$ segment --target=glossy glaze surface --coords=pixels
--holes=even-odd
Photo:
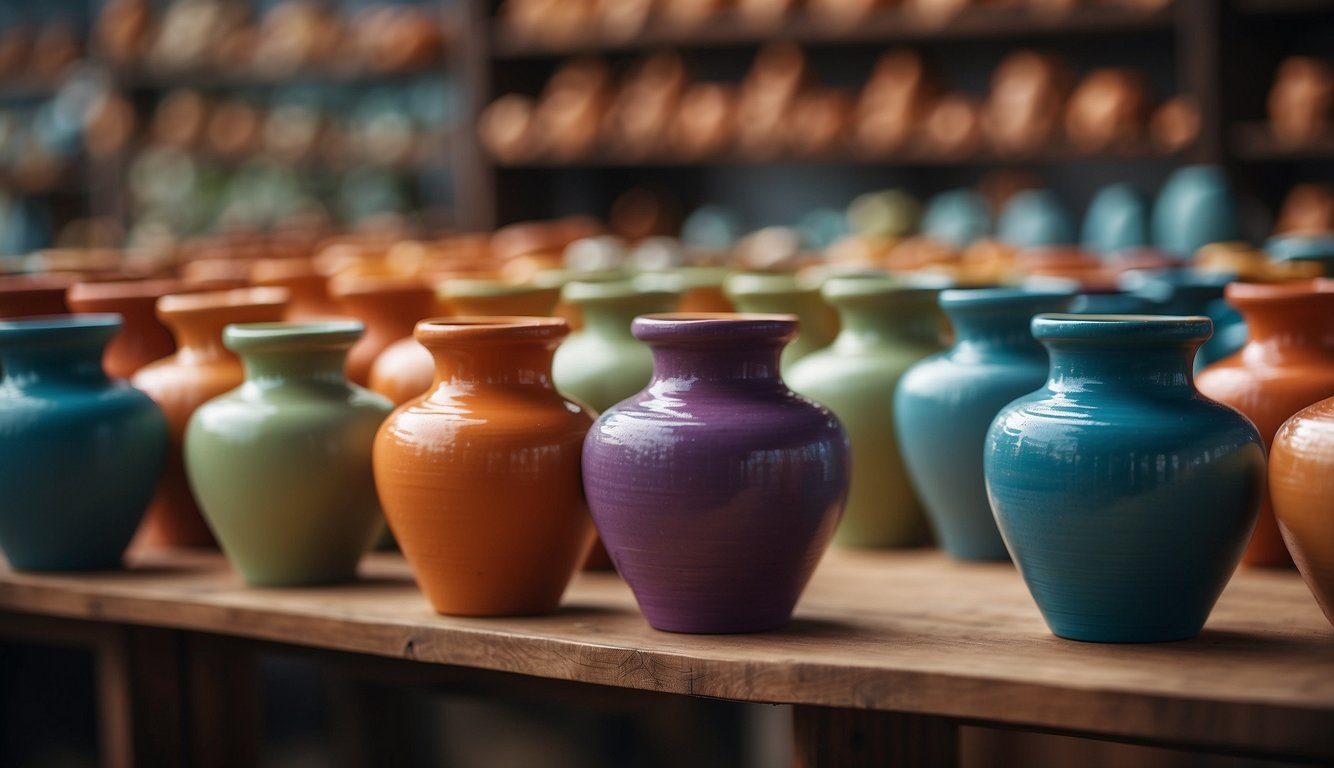
[[[780,351],[796,330],[791,316],[667,314],[637,318],[633,334],[653,349],[654,377],[645,389],[600,416],[584,448],[584,484],[597,528],[619,572],[626,579],[651,626],[668,631],[710,633],[765,631],[786,625],[797,600],[834,532],[846,493],[849,449],[846,436],[831,412],[789,391],[779,374]]]
[[[122,327],[107,347],[103,362],[108,375],[117,378],[129,378],[142,367],[173,353],[177,347],[171,332],[156,314],[156,301],[163,296],[189,290],[177,280],[144,280],[75,284],[68,289],[66,300],[72,311],[82,313],[113,312],[122,316]]]
[[[375,478],[386,518],[421,587],[437,612],[457,615],[513,615],[552,612],[592,542],[593,532],[580,483],[580,454],[593,415],[555,390],[550,365],[556,346],[569,332],[561,318],[496,318],[445,318],[420,322],[414,335],[434,356],[437,374],[429,392],[400,406],[379,430],[374,447]]]
[[[955,343],[949,350],[916,363],[904,376],[894,392],[894,427],[900,451],[939,544],[955,558],[995,560],[1008,559],[987,498],[982,466],[986,434],[998,411],[1013,400],[1041,386],[1048,374],[1048,358],[1045,348],[1032,337],[1029,325],[1035,313],[1066,311],[1073,298],[1072,293],[1027,291],[1018,289],[947,290],[940,295],[940,306],[947,313],[955,332]]]
[[[916,362],[942,350],[937,289],[911,287],[891,277],[831,277],[823,287],[824,298],[838,311],[842,327],[833,344],[798,361],[786,378],[793,390],[829,408],[843,424],[851,441],[853,456],[850,495],[834,542],[851,546],[911,546],[924,543],[930,537],[927,523],[895,438],[893,395],[902,375]]]
[[[412,278],[359,276],[344,275],[330,281],[330,292],[341,312],[362,321],[366,332],[349,353],[347,373],[351,382],[364,386],[369,384],[371,369],[377,357],[394,342],[411,337],[415,323],[432,315],[435,308],[435,292],[422,281]]]
[[[1197,634],[1237,564],[1255,520],[1264,485],[1263,441],[1253,425],[1234,410],[1204,397],[1195,389],[1191,374],[1193,354],[1211,330],[1205,317],[1040,315],[1032,321],[1033,335],[1047,347],[1051,360],[1048,380],[1042,388],[1011,403],[999,413],[988,431],[984,464],[988,495],[1004,540],[1052,632],[1060,637],[1097,642],[1155,642],[1188,638]]]
[[[1205,395],[1237,408],[1256,424],[1268,447],[1282,423],[1296,412],[1334,394],[1334,282],[1323,280],[1271,285],[1233,283],[1225,290],[1228,301],[1241,313],[1249,329],[1249,340],[1240,351],[1207,367],[1199,376],[1199,388]],[[1290,566],[1291,558],[1282,539],[1266,496],[1255,533],[1243,561],[1251,566]]]
[[[161,411],[150,399],[121,380],[107,379],[101,362],[105,346],[121,327],[117,315],[92,314],[0,321],[0,364],[5,372],[0,384],[0,505],[0,546],[12,567],[23,570],[84,570],[116,567],[141,520],[158,480],[167,446],[167,426]]]
[[[783,351],[781,361],[783,373],[788,374],[797,361],[831,344],[838,331],[838,313],[822,298],[818,285],[803,283],[792,273],[738,273],[728,277],[724,287],[726,294],[740,312],[770,314],[791,314],[798,318],[797,336]]]
[[[167,296],[157,300],[157,316],[170,328],[179,348],[174,354],[142,367],[131,380],[135,387],[152,397],[164,411],[172,438],[159,489],[145,519],[141,539],[146,544],[173,546],[211,546],[215,541],[199,512],[185,474],[182,449],[186,427],[193,412],[203,403],[240,385],[245,375],[240,359],[223,345],[223,328],[230,323],[277,321],[284,315],[288,293],[276,287]]]
[[[354,578],[358,561],[383,526],[370,465],[374,434],[393,407],[385,398],[348,382],[343,371],[347,353],[363,332],[361,324],[352,320],[303,323],[230,324],[224,334],[225,345],[244,359],[246,377],[243,385],[200,406],[190,420],[185,442],[186,469],[204,515],[229,561],[249,583],[263,585],[304,585],[346,581]]]
[[[1281,426],[1274,440],[1270,457],[1269,481],[1273,507],[1283,537],[1301,574],[1327,618],[1334,624],[1334,396],[1300,411]]]

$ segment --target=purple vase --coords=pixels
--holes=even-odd
[[[632,589],[649,623],[659,630],[700,633],[757,632],[785,627],[795,604],[838,525],[847,491],[849,444],[842,427],[829,411],[789,391],[779,375],[780,352],[796,333],[796,318],[784,315],[668,314],[642,316],[634,321],[633,334],[653,349],[654,377],[645,389],[605,412],[590,431],[582,453],[585,489],[593,519],[616,567]]]

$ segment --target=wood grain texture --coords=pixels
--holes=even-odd
[[[788,630],[749,636],[691,636],[655,632],[640,617],[628,588],[614,574],[585,573],[575,579],[558,614],[497,620],[441,617],[431,613],[400,556],[380,553],[366,558],[360,582],[342,587],[303,589],[248,589],[217,555],[178,552],[141,556],[128,571],[89,575],[37,575],[0,571],[0,610],[199,631],[306,646],[628,688],[750,701],[889,711],[1229,752],[1334,762],[1334,634],[1296,574],[1244,570],[1235,577],[1199,639],[1172,644],[1129,646],[1084,644],[1055,638],[1047,630],[1015,571],[1006,564],[955,564],[936,552],[858,553],[835,551],[820,566]]]

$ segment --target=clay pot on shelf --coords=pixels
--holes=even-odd
[[[167,445],[167,427],[161,411],[150,399],[121,380],[108,378],[101,367],[105,347],[121,326],[117,315],[89,314],[73,316],[58,315],[0,321],[0,438],[0,547],[12,567],[19,570],[87,570],[119,567],[123,554],[142,518],[160,474]]]
[[[31,316],[65,314],[70,312],[66,297],[68,287],[76,281],[74,277],[61,275],[0,276],[0,318],[26,317]]]
[[[382,527],[371,465],[371,451],[376,432],[393,407],[386,399],[348,382],[344,372],[346,355],[363,331],[359,321],[332,321],[305,323],[248,323],[229,325],[223,335],[225,347],[244,358],[247,384],[205,403],[190,418],[184,445],[186,468],[201,509],[228,560],[250,585],[288,586],[342,582],[354,579],[358,562]]]
[[[172,354],[177,347],[170,331],[156,315],[157,300],[164,295],[189,292],[180,282],[175,279],[74,284],[68,290],[66,300],[73,311],[83,313],[115,312],[123,317],[121,329],[107,346],[103,363],[108,375],[114,378],[129,378],[143,366]]]
[[[1188,259],[1201,247],[1214,243],[1240,240],[1239,215],[1230,184],[1222,169],[1215,166],[1197,165],[1184,167],[1174,171],[1160,190],[1152,212],[1151,232],[1154,246],[1181,259]]]
[[[178,349],[174,354],[142,367],[132,378],[133,385],[147,394],[161,407],[167,419],[171,440],[161,483],[144,522],[141,537],[143,544],[169,546],[212,546],[214,539],[199,513],[185,473],[181,450],[190,415],[202,404],[240,385],[245,378],[241,361],[223,345],[222,332],[229,323],[280,321],[286,308],[287,292],[276,287],[165,296],[157,301],[158,318],[171,329]]]
[[[1107,256],[1134,249],[1146,248],[1149,244],[1149,205],[1147,200],[1132,184],[1118,183],[1103,187],[1094,197],[1087,208],[1081,229],[1081,244],[1084,250],[1090,253]]]
[[[1046,379],[1049,365],[1046,350],[1033,338],[1029,326],[1035,313],[1066,311],[1074,297],[1071,293],[1003,288],[995,289],[944,291],[939,304],[948,316],[955,333],[955,344],[947,351],[917,362],[902,378],[893,393],[894,426],[900,452],[941,547],[953,557],[966,560],[1001,560],[1009,558],[986,495],[982,456],[988,430],[998,411],[1016,398],[1039,388]]]
[[[1264,489],[1264,446],[1256,427],[1231,408],[1204,398],[1191,382],[1193,353],[1211,332],[1205,317],[1094,315],[1040,315],[1032,321],[1033,335],[1048,348],[1052,366],[1046,385],[1006,406],[996,417],[986,437],[984,469],[989,498],[1004,541],[1051,631],[1060,637],[1093,642],[1161,642],[1197,635],[1235,568],[1255,520]]]
[[[1305,183],[1294,185],[1287,194],[1282,205],[1275,228],[1275,234],[1287,234],[1320,235],[1334,232],[1334,185],[1328,184]]]
[[[353,383],[364,386],[369,383],[371,369],[376,358],[395,341],[412,336],[415,323],[432,315],[435,309],[435,294],[431,287],[421,280],[406,277],[341,275],[330,280],[329,292],[343,314],[355,317],[365,325],[365,333],[348,354],[348,377]]]
[[[927,151],[945,159],[960,159],[976,154],[983,145],[983,134],[981,124],[981,106],[970,97],[958,94],[947,94],[939,99],[928,109],[924,118],[922,141]]]
[[[458,615],[522,615],[555,611],[568,582],[586,556],[594,535],[581,488],[580,453],[593,415],[562,395],[552,385],[551,362],[556,346],[569,331],[561,319],[492,317],[429,320],[418,324],[415,335],[436,359],[436,378],[427,397],[400,406],[377,433],[374,451],[375,478],[387,521],[430,603],[438,613]]]
[[[737,98],[734,87],[717,83],[695,83],[688,85],[681,96],[679,107],[669,127],[669,144],[682,158],[700,158],[718,155],[730,147],[736,132],[735,118]]]
[[[926,543],[930,531],[894,437],[893,393],[902,376],[916,362],[943,349],[940,338],[941,323],[937,303],[938,289],[913,287],[894,277],[833,277],[823,286],[822,295],[839,313],[841,329],[831,345],[807,356],[794,365],[787,379],[793,390],[829,408],[842,423],[851,442],[852,458],[851,483],[844,515],[835,538],[837,545],[867,547],[906,547]]]
[[[902,150],[917,132],[919,123],[931,105],[936,91],[929,79],[924,61],[918,52],[908,49],[897,49],[886,52],[878,58],[858,100],[854,119],[853,134],[857,146],[870,154],[890,154]]]
[[[1087,153],[1104,152],[1112,148],[1130,146],[1138,142],[1144,132],[1149,105],[1147,86],[1142,75],[1132,68],[1113,67],[1094,70],[1086,75],[1071,95],[1065,114],[1065,134],[1075,147]]]
[[[507,94],[498,98],[482,110],[478,118],[477,134],[479,142],[490,156],[501,162],[512,163],[530,159],[538,153],[538,144],[534,129],[536,105],[532,98],[518,94]]]
[[[1272,134],[1281,142],[1288,145],[1300,145],[1323,139],[1328,136],[1334,116],[1334,67],[1321,59],[1304,56],[1290,56],[1281,63],[1268,96],[1268,113]]]
[[[754,314],[790,314],[798,318],[797,336],[784,348],[781,358],[782,371],[787,375],[798,361],[832,343],[838,330],[838,317],[834,309],[822,299],[818,285],[813,281],[805,281],[791,273],[756,273],[733,273],[725,282],[724,291],[739,312]]]
[[[848,442],[836,418],[827,410],[793,395],[779,376],[780,351],[796,330],[791,316],[670,314],[636,318],[633,334],[653,349],[654,379],[645,389],[602,415],[589,434],[584,451],[584,485],[593,517],[615,565],[630,586],[648,622],[657,629],[676,632],[729,633],[772,630],[784,626],[836,527],[847,490]]]
[[[735,121],[738,150],[747,156],[761,158],[780,155],[784,147],[788,122],[796,97],[807,88],[809,77],[806,56],[800,48],[788,43],[772,43],[760,49],[738,92]]]
[[[1334,398],[1329,398],[1300,411],[1282,425],[1273,441],[1269,467],[1269,486],[1274,512],[1282,535],[1297,567],[1327,618],[1334,624],[1334,537],[1331,533],[1334,521],[1330,514],[1330,499],[1334,497]]]
[[[982,128],[987,139],[997,152],[1007,155],[1022,155],[1034,153],[1048,145],[1059,136],[1065,101],[1071,78],[1064,64],[1051,56],[1028,50],[1020,50],[1010,54],[999,63],[991,78],[991,88],[982,116]]]
[[[1194,145],[1199,137],[1201,126],[1201,118],[1198,105],[1193,97],[1188,95],[1178,95],[1167,100],[1154,110],[1149,122],[1149,135],[1155,147],[1162,152],[1172,153],[1181,152]]]
[[[534,116],[535,136],[539,138],[541,151],[555,160],[570,160],[586,156],[597,146],[605,114],[611,98],[611,75],[606,63],[596,59],[574,59],[562,65],[547,84],[537,104]]]
[[[1224,296],[1244,317],[1250,336],[1242,350],[1207,367],[1198,377],[1199,390],[1207,396],[1236,408],[1255,423],[1267,449],[1282,423],[1302,408],[1334,395],[1334,282],[1317,281],[1274,285],[1235,283],[1228,286]],[[1286,566],[1292,564],[1266,496],[1253,537],[1242,561],[1250,566]]]
[[[1019,192],[1010,198],[997,220],[997,238],[1015,248],[1026,249],[1068,246],[1076,241],[1073,219],[1060,199],[1050,190],[1034,189]]]

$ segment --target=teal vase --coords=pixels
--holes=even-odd
[[[0,321],[0,478],[0,547],[14,569],[37,571],[117,568],[150,500],[160,476],[168,440],[166,420],[153,400],[121,380],[108,379],[102,366],[103,351],[122,326],[119,314],[90,314]]]
[[[242,358],[247,374],[243,385],[204,404],[191,416],[184,443],[187,474],[204,516],[224,552],[246,581],[258,585],[298,585],[332,583],[353,579],[359,561],[383,525],[372,474],[371,451],[377,429],[393,408],[388,399],[348,382],[344,370],[348,352],[362,334],[364,326],[354,320],[311,323],[264,323],[231,325],[224,331],[224,344]]]

